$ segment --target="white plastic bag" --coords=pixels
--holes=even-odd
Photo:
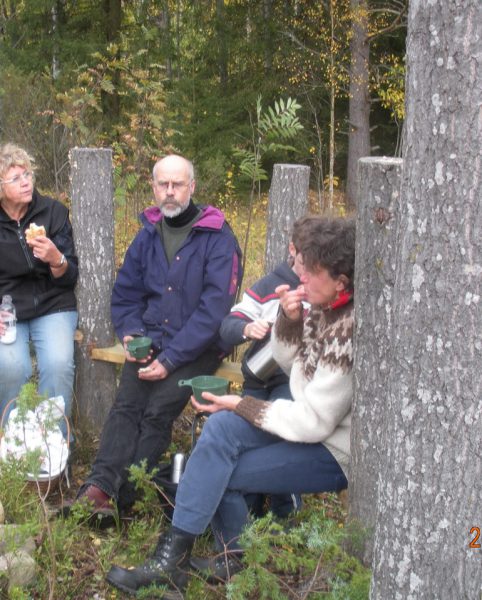
[[[69,447],[59,427],[59,421],[64,418],[64,410],[65,404],[62,395],[44,400],[32,411],[28,411],[24,417],[19,416],[17,407],[11,411],[4,429],[4,436],[0,441],[0,460],[7,461],[10,457],[18,459],[23,457],[30,451],[40,450],[40,462],[38,475],[28,474],[28,479],[51,479],[61,474],[66,467],[69,453]]]

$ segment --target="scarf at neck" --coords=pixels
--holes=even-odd
[[[174,217],[164,217],[166,225],[170,227],[177,228],[185,226],[189,223],[199,214],[200,210],[193,202],[191,198],[187,208],[183,212],[178,215]]]
[[[334,310],[343,306],[347,304],[352,300],[353,296],[353,292],[342,291],[339,295],[337,299],[330,305],[330,309]]]

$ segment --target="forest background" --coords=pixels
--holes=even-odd
[[[303,127],[288,147],[266,152],[262,158],[266,174],[274,162],[292,162],[311,166],[311,184],[321,209],[332,208],[336,192],[345,192],[346,207],[353,208],[357,158],[371,154],[399,156],[403,115],[406,0],[217,0],[188,2],[181,0],[0,0],[0,136],[3,141],[16,141],[37,157],[39,187],[61,197],[69,194],[68,150],[75,146],[111,146],[114,151],[117,204],[128,202],[136,214],[142,206],[154,160],[165,152],[176,151],[193,159],[197,170],[199,200],[228,204],[250,187],[240,171],[236,151],[256,144],[256,105],[259,98],[264,108],[279,99],[295,98],[300,106],[298,117]]]

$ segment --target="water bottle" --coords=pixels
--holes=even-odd
[[[177,453],[172,457],[171,472],[171,482],[178,484],[184,469],[186,460],[184,453]]]
[[[2,302],[0,305],[0,317],[6,327],[4,334],[0,338],[0,342],[7,344],[15,343],[16,337],[16,312],[10,295],[4,295],[2,298]]]

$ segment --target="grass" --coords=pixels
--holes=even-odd
[[[104,531],[94,530],[72,518],[64,519],[52,517],[55,511],[66,499],[73,498],[88,472],[98,444],[88,423],[77,422],[75,430],[77,442],[72,457],[72,473],[70,490],[63,484],[60,490],[45,500],[40,499],[34,488],[25,485],[25,471],[21,464],[2,466],[0,473],[0,499],[4,505],[7,521],[19,524],[21,537],[33,536],[38,546],[35,556],[38,566],[37,583],[30,588],[6,590],[6,580],[0,578],[0,598],[19,600],[116,600],[128,597],[105,584],[105,575],[112,564],[127,566],[136,565],[145,558],[155,545],[159,532],[168,525],[152,482],[139,470],[136,475],[145,492],[144,500],[137,504],[131,518],[119,522],[117,527]],[[350,534],[345,529],[346,511],[338,496],[330,494],[304,496],[304,508],[287,531],[268,516],[253,523],[244,536],[246,569],[240,573],[227,585],[211,586],[198,577],[192,578],[185,600],[256,600],[260,599],[313,600],[363,600],[368,598],[370,573],[344,551],[344,541]],[[243,283],[243,289],[263,275],[264,242],[266,235],[266,197],[256,205],[248,251],[247,267]],[[171,450],[189,451],[193,411],[188,406],[175,425]],[[233,203],[224,211],[242,245],[246,231],[247,221],[246,210],[241,203]],[[133,219],[119,214],[117,252],[120,257],[136,229]],[[208,533],[196,542],[195,553],[208,554],[212,542]],[[12,549],[19,541],[11,540]]]

